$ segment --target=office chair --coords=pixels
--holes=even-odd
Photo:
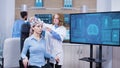
[[[14,68],[19,67],[20,51],[20,38],[9,38],[4,41],[3,51],[3,55],[4,63],[3,64],[4,68]]]

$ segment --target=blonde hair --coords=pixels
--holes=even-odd
[[[64,15],[60,13],[58,13],[56,14],[54,15],[52,21],[53,22],[55,21],[54,20],[55,15],[58,15],[59,16],[58,21],[59,19],[59,23],[58,26],[62,26],[64,23]],[[53,23],[51,23],[53,24],[55,23]]]
[[[38,24],[43,25],[43,23],[38,21],[33,21],[35,22],[31,24],[30,33],[31,36],[34,32],[33,28]]]

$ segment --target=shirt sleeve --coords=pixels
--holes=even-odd
[[[29,41],[26,39],[24,43],[23,49],[21,53],[22,60],[23,59],[27,57],[26,54],[29,48]]]
[[[66,28],[64,27],[59,27],[61,28],[57,31],[53,31],[53,29],[51,32],[52,36],[58,40],[63,41],[66,35]]]
[[[13,26],[12,37],[19,37],[20,32],[19,31],[18,29],[17,31],[18,25],[16,20]]]
[[[51,33],[54,38],[61,41],[61,39],[60,35],[56,33],[56,32],[52,30],[50,33]]]

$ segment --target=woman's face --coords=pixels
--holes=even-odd
[[[53,21],[54,24],[57,25],[59,24],[59,15],[55,14]]]
[[[39,23],[37,24],[33,27],[34,33],[41,34],[43,25]]]

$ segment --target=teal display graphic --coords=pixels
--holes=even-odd
[[[99,31],[98,26],[94,24],[90,24],[87,29],[88,36],[89,35],[98,35]]]
[[[70,14],[70,42],[75,43],[89,44],[102,45],[120,46],[120,12],[97,12],[95,13],[82,13]]]

